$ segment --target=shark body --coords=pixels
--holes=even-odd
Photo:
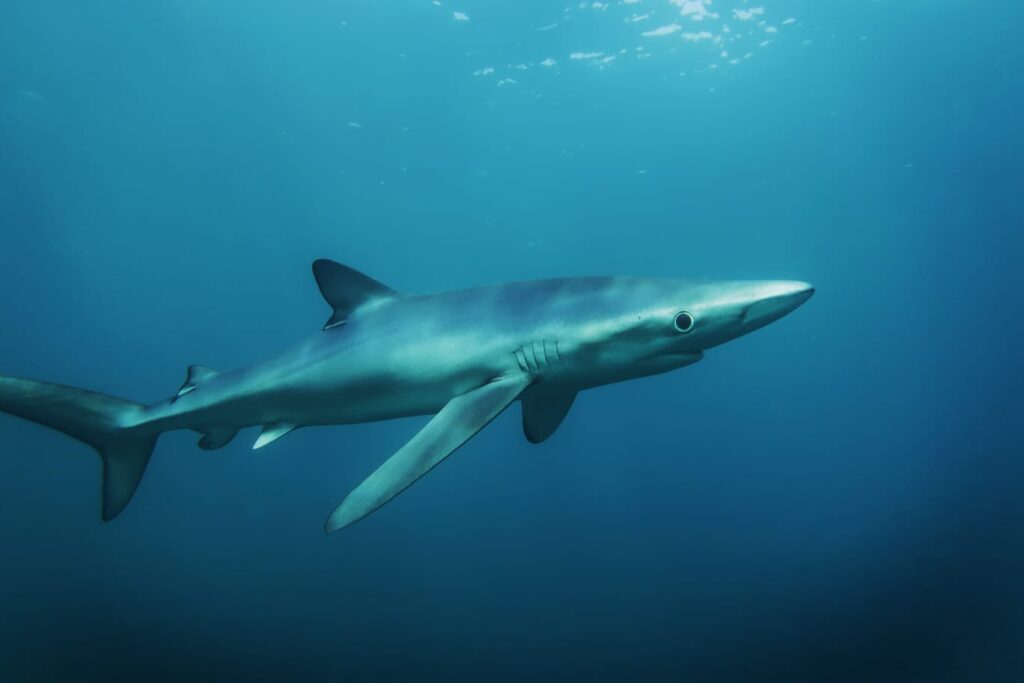
[[[522,402],[524,431],[530,442],[541,442],[558,428],[580,390],[676,369],[699,361],[707,350],[775,321],[801,305],[814,291],[808,283],[789,281],[737,281],[698,284],[666,279],[615,277],[569,278],[515,283],[421,296],[402,295],[354,269],[323,259],[312,266],[319,288],[334,311],[321,332],[278,356],[248,368],[221,373],[193,365],[182,388],[169,400],[146,406],[75,388],[0,376],[0,410],[58,429],[98,449],[103,462],[103,519],[110,520],[122,511],[134,494],[160,433],[185,428],[201,433],[200,447],[210,450],[225,446],[243,427],[263,426],[254,448],[264,447],[299,427],[356,423],[427,414],[436,415],[417,435],[349,494],[327,519],[327,532],[350,525],[386,503],[472,437],[515,400]]]

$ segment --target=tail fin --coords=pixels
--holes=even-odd
[[[58,430],[91,446],[99,452],[103,465],[102,496],[102,517],[105,522],[113,519],[126,507],[136,489],[148,463],[158,435],[129,428],[134,418],[145,409],[142,405],[105,395],[80,389],[35,381],[0,376],[0,410]]]

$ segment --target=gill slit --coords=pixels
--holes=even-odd
[[[543,339],[539,341],[532,341],[522,344],[512,352],[520,371],[540,376],[545,370],[551,370],[563,365],[564,361],[561,355],[560,344],[558,340],[549,340]]]
[[[518,347],[513,353],[517,363],[520,370],[524,372],[529,372],[528,366],[526,362],[525,353],[522,347]]]

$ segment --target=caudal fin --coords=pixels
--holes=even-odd
[[[111,520],[123,510],[131,499],[147,466],[158,435],[131,426],[144,409],[142,405],[94,392],[48,383],[0,376],[0,410],[60,431],[93,447],[101,456],[103,467],[102,490],[102,517],[105,522]]]

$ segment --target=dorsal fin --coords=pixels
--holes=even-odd
[[[313,263],[312,270],[318,286],[324,298],[333,309],[333,313],[324,326],[325,330],[343,324],[354,310],[373,300],[396,296],[397,292],[377,281],[351,268],[327,259],[319,259]]]
[[[196,389],[202,383],[217,375],[217,371],[203,366],[193,365],[188,368],[187,373],[187,378],[172,400],[172,403],[186,394]]]

